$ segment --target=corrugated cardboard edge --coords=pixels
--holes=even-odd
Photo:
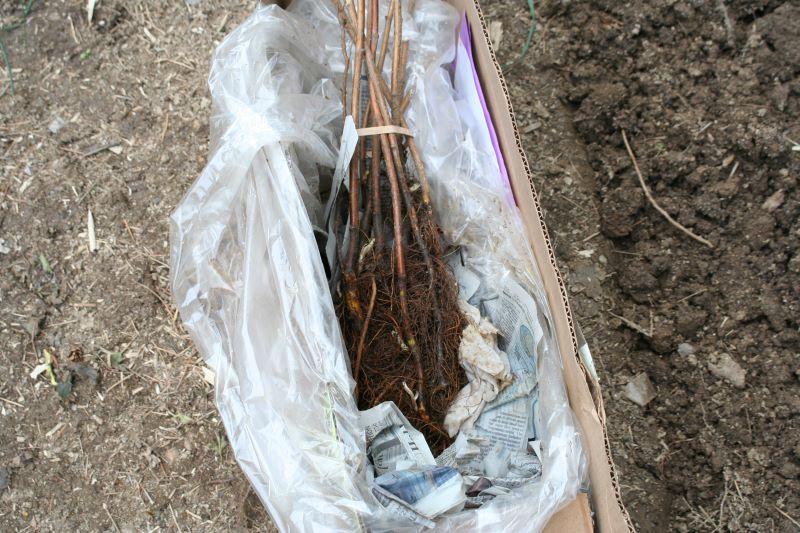
[[[565,368],[565,380],[570,402],[583,431],[588,450],[592,497],[599,530],[605,532],[635,531],[622,501],[605,425],[606,418],[599,384],[590,377],[579,358],[576,333],[565,286],[561,277],[549,236],[543,222],[544,218],[534,186],[530,169],[521,141],[507,87],[490,41],[484,17],[476,0],[450,0],[457,8],[465,10],[473,30],[474,48],[477,69],[487,96],[487,104],[492,115],[509,172],[514,192],[532,243],[536,260],[544,281]],[[571,506],[567,506],[553,520],[559,519]],[[571,522],[573,528],[579,524]]]
[[[552,518],[547,524],[543,533],[573,533],[577,531],[592,531],[592,521],[587,494],[581,492],[575,499],[564,507],[557,513]]]

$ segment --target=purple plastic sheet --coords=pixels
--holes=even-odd
[[[488,135],[496,158],[499,175],[504,190],[506,194],[506,198],[510,205],[516,205],[509,179],[507,170],[490,113],[488,109],[482,87],[476,70],[472,47],[471,30],[465,13],[461,18],[459,37],[460,42],[464,48],[457,47],[457,53],[453,64],[455,68],[459,61],[463,61],[467,62],[471,71],[474,88],[481,106],[484,121],[483,123],[488,131]],[[462,49],[466,51],[466,54],[462,53]]]

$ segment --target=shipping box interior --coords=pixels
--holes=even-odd
[[[484,19],[476,0],[446,0],[460,11],[466,13],[472,32],[474,58],[479,76],[507,167],[512,187],[546,290],[564,366],[564,377],[570,403],[583,433],[585,449],[589,459],[590,493],[581,495],[563,508],[551,519],[545,531],[549,533],[599,531],[603,533],[612,532],[635,531],[622,502],[605,431],[605,416],[599,384],[587,372],[578,356],[577,337],[567,298],[567,293],[557,269],[554,253],[544,226],[542,213],[532,184],[531,174],[516,125],[505,82],[490,43]],[[285,7],[290,0],[278,0],[278,4]]]

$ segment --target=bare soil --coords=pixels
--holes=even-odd
[[[625,502],[640,531],[686,530],[797,531],[800,466],[799,394],[800,238],[800,153],[796,147],[800,139],[800,2],[672,2],[624,3],[592,0],[585,2],[541,2],[535,46],[526,60],[507,76],[549,228],[575,312],[594,353],[603,385],[611,442]],[[524,41],[526,6],[504,2],[486,6],[489,18],[504,22],[499,57],[511,58]],[[713,249],[696,242],[670,225],[646,200],[621,137],[625,130],[651,193],[674,219],[714,243]],[[645,371],[656,388],[657,397],[643,409],[626,399],[622,389],[633,376]],[[745,372],[742,387],[737,381],[736,364]]]
[[[537,6],[538,26],[529,55],[507,73],[512,99],[573,307],[593,351],[604,390],[612,446],[626,503],[640,531],[796,531],[800,513],[800,393],[800,250],[800,150],[800,4],[796,1],[620,2],[546,0]],[[271,523],[231,456],[198,355],[180,327],[168,291],[168,216],[206,161],[210,101],[205,82],[212,48],[254,7],[254,2],[100,0],[89,24],[83,0],[36,1],[24,26],[0,35],[9,52],[16,87],[0,103],[0,530],[271,530]],[[525,1],[496,0],[482,3],[489,22],[502,23],[498,52],[502,62],[518,56],[530,24]],[[706,248],[671,226],[646,200],[621,138],[625,130],[652,195],[677,221],[714,243]],[[629,401],[622,390],[641,371],[649,375],[658,395],[643,408]],[[55,357],[55,379],[73,385],[62,400],[45,373],[30,377],[46,351]],[[21,11],[11,1],[0,3],[1,24],[13,22]],[[99,250],[90,252],[87,218],[91,210]]]

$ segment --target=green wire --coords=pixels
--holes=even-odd
[[[525,43],[519,56],[515,59],[502,66],[502,70],[506,72],[510,71],[517,63],[525,58],[529,51],[536,28],[536,18],[534,0],[527,0],[531,22]]]
[[[33,0],[28,0],[27,4],[23,10],[21,17],[16,22],[0,27],[0,31],[7,32],[22,26],[25,22],[32,9]]]
[[[6,65],[6,69],[9,80],[8,86],[4,88],[0,96],[5,95],[6,91],[10,88],[10,94],[14,95],[14,83],[12,67],[9,56],[8,50],[2,38],[0,38],[0,53]],[[28,0],[21,16],[16,22],[0,27],[0,34],[9,32],[22,26],[26,21],[32,9],[33,0]]]
[[[13,96],[14,92],[14,82],[12,68],[9,58],[8,51],[6,46],[2,39],[0,39],[0,55],[3,59],[6,65],[6,69],[9,80],[8,86],[4,87],[2,93],[0,93],[0,97],[5,95],[6,91],[10,89],[10,92]]]

